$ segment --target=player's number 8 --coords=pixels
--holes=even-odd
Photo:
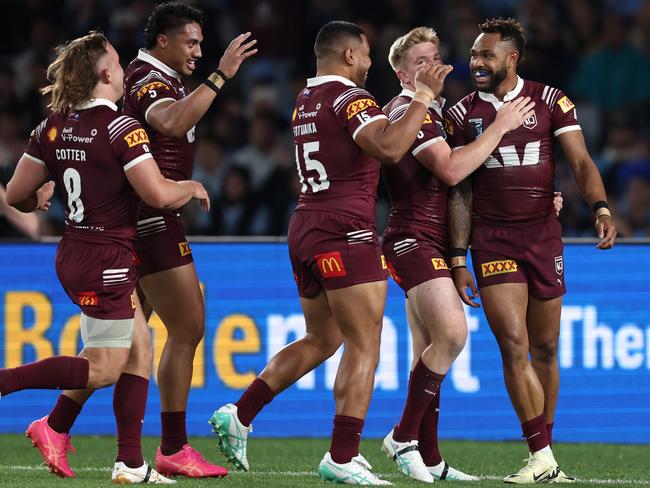
[[[78,171],[73,168],[68,168],[64,171],[63,180],[68,196],[69,220],[80,224],[84,217],[84,205],[80,198],[81,194],[81,177]]]

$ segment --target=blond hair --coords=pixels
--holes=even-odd
[[[57,57],[49,66],[47,70],[47,79],[51,84],[40,89],[42,95],[51,94],[51,101],[48,107],[54,112],[68,113],[72,109],[90,100],[93,91],[100,77],[97,67],[97,62],[107,51],[108,40],[102,32],[92,30],[88,35],[75,39],[57,47],[56,52]]]
[[[439,47],[440,42],[436,33],[432,28],[421,26],[413,29],[406,34],[395,40],[390,49],[389,54],[389,62],[394,70],[397,71],[401,65],[401,64],[409,49],[415,45],[422,43],[429,42]]]

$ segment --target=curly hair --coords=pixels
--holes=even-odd
[[[47,78],[50,84],[40,89],[41,94],[51,94],[51,101],[48,107],[54,112],[68,113],[71,109],[90,100],[92,92],[100,77],[97,67],[98,60],[107,53],[108,40],[101,31],[92,31],[87,35],[73,40],[61,45],[56,48],[56,58],[47,68]]]
[[[169,2],[156,5],[147,20],[145,28],[145,46],[147,50],[152,49],[156,46],[158,34],[166,34],[189,23],[195,22],[203,28],[204,18],[203,13],[198,9],[188,5],[178,2]]]
[[[499,33],[502,40],[513,42],[519,54],[519,60],[523,59],[526,45],[526,39],[524,34],[524,30],[521,24],[512,18],[491,18],[479,25],[479,30],[483,33]]]

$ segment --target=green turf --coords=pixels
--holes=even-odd
[[[74,480],[62,480],[50,474],[39,464],[41,460],[38,453],[24,437],[15,435],[2,435],[0,439],[0,487],[46,487],[55,486],[84,487],[108,485],[115,447],[115,439],[110,437],[74,437],[73,441],[77,451],[77,456],[70,456],[70,466],[78,472]],[[179,485],[197,487],[219,486],[238,487],[284,487],[327,486],[318,479],[315,470],[323,454],[329,446],[328,439],[262,439],[253,437],[249,445],[249,459],[252,469],[250,473],[232,473],[222,480],[191,480],[179,478]],[[590,444],[562,444],[554,447],[556,457],[567,474],[576,475],[581,481],[574,486],[650,486],[650,446]],[[453,487],[505,487],[503,483],[497,479],[520,468],[526,453],[525,444],[518,442],[461,442],[443,441],[442,446],[444,457],[451,464],[469,473],[487,477],[478,482],[452,482]],[[399,487],[418,486],[417,482],[409,480],[398,474],[393,463],[380,452],[380,440],[370,440],[362,442],[362,452],[374,466],[374,470]],[[222,461],[216,450],[216,442],[210,438],[195,438],[190,442],[209,459]],[[146,438],[143,445],[145,457],[152,461],[158,439]]]

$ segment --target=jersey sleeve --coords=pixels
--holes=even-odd
[[[358,88],[349,88],[337,97],[333,104],[333,109],[337,119],[348,132],[354,140],[362,129],[371,123],[381,119],[387,119],[373,96],[365,90]]]
[[[431,109],[429,109],[425,116],[422,126],[412,146],[410,152],[415,158],[421,151],[434,144],[445,140],[441,131],[442,124],[440,123],[438,115]]]
[[[150,142],[147,133],[138,121],[128,116],[119,116],[112,121],[108,127],[110,144],[115,153],[118,157],[119,161],[125,172],[132,168],[141,162],[152,157],[149,147]]]
[[[42,138],[47,137],[54,139],[56,138],[56,129],[51,128],[49,134],[43,134],[43,131],[46,131],[47,119],[44,119],[31,133],[24,153],[24,157],[42,165],[45,166],[45,160],[41,144]]]
[[[451,149],[459,148],[465,145],[472,141],[467,141],[464,132],[464,118],[466,111],[465,107],[459,102],[447,111],[444,118],[444,127],[447,134],[447,142]]]
[[[555,137],[563,133],[575,130],[582,130],[577,120],[576,108],[572,101],[560,90],[546,87],[548,92],[545,99],[549,105],[551,116],[551,128]]]
[[[133,86],[129,89],[129,96],[132,107],[148,122],[148,116],[151,109],[161,103],[168,101],[175,101],[183,97],[175,90],[164,76],[153,69],[146,76],[135,82]]]

